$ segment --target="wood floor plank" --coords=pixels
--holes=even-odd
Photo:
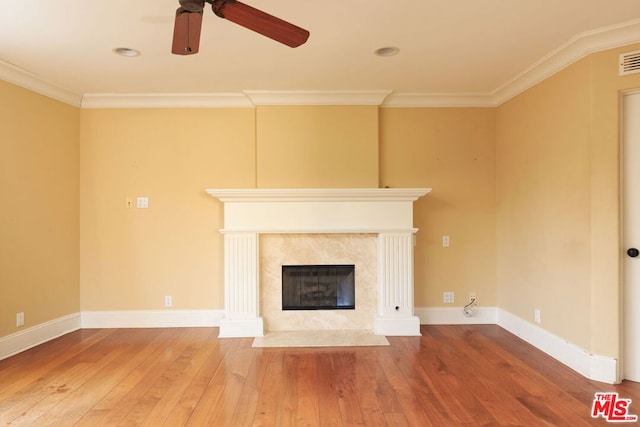
[[[234,411],[231,421],[231,425],[250,425],[255,418],[260,391],[264,383],[265,370],[264,367],[267,358],[261,351],[252,351],[255,355],[245,378],[244,385]]]
[[[124,331],[128,337],[137,338],[142,343],[129,343],[126,339],[119,343],[110,342],[108,347],[104,348],[105,352],[116,356],[108,364],[94,371],[94,375],[90,376],[81,386],[69,393],[63,401],[54,409],[35,421],[40,425],[62,425],[68,422],[76,423],[117,386],[133,371],[150,356],[145,350],[149,339],[144,336],[145,332],[155,336],[159,333],[164,337],[163,341],[169,341],[178,345],[185,345],[180,339],[180,332],[174,329],[167,329],[161,332],[140,330],[136,331]],[[128,350],[120,353],[119,348],[124,348]],[[162,362],[162,357],[158,355],[158,363]],[[114,412],[110,410],[110,417]],[[160,352],[156,348],[155,353]],[[116,409],[120,408],[119,404]]]
[[[299,426],[304,425],[318,425],[320,420],[319,405],[320,396],[316,388],[316,384],[318,379],[318,375],[323,375],[324,373],[318,372],[314,357],[310,357],[302,354],[297,357],[296,363],[297,389],[297,398],[295,424]]]
[[[223,360],[218,367],[206,388],[201,399],[207,404],[197,406],[192,416],[188,421],[188,425],[196,426],[211,425],[229,425],[234,413],[236,404],[244,385],[245,378],[253,362],[250,341],[237,339],[231,355]]]
[[[323,348],[251,348],[251,338],[219,339],[217,328],[87,330],[74,332],[0,362],[0,425],[37,426],[198,426],[331,426],[354,425],[389,426],[539,426],[548,425],[559,426],[604,425],[604,420],[590,417],[595,392],[617,392],[623,398],[632,398],[631,414],[640,414],[640,384],[625,381],[619,385],[604,384],[586,379],[508,332],[495,325],[421,326],[422,337],[389,337],[390,346]]]
[[[138,368],[122,377],[118,385],[126,384],[124,389],[128,392],[123,394],[121,390],[116,393],[122,398],[118,401],[111,400],[112,406],[106,418],[101,423],[105,425],[141,425],[147,416],[151,412],[166,390],[168,383],[176,380],[175,370],[182,367],[177,361],[182,353],[189,347],[196,331],[191,330],[179,331],[174,335],[162,338],[171,341],[171,352],[162,346],[147,349]],[[103,398],[102,403],[94,406],[99,409],[106,406]]]
[[[256,426],[272,426],[277,425],[276,421],[284,392],[283,378],[284,352],[270,350],[266,350],[261,354],[267,357],[263,366],[264,372],[263,383],[260,390],[256,407],[256,411],[253,423]]]
[[[528,404],[526,398],[530,396],[532,392],[515,379],[521,374],[521,361],[500,346],[494,347],[497,343],[490,341],[486,341],[480,346],[481,352],[475,350],[479,345],[478,336],[465,327],[453,329],[449,327],[431,330],[438,340],[446,341],[460,357],[448,359],[449,368],[459,372],[464,372],[462,375],[468,385],[467,390],[476,396],[485,396],[478,401],[491,411],[491,416],[496,424],[517,425],[525,425],[534,424],[550,414],[540,412],[532,413],[533,406]],[[487,414],[479,417],[477,413],[472,417],[478,422],[490,422],[485,418]],[[534,372],[526,372],[531,379],[538,374]],[[562,419],[557,419],[555,425],[564,425]],[[460,401],[464,400],[465,394],[461,394]],[[500,406],[496,406],[496,402],[500,402]],[[487,371],[492,376],[486,376]]]
[[[477,337],[466,332],[463,327],[452,330],[442,329],[432,329],[428,332],[433,335],[434,343],[446,341],[449,348],[448,353],[439,355],[438,370],[456,375],[464,385],[463,395],[468,393],[475,398],[475,404],[483,406],[486,411],[481,411],[477,406],[470,411],[475,422],[512,425],[522,423],[529,418],[527,411],[519,405],[515,397],[526,391],[509,379],[514,367],[508,361],[494,354],[491,350],[492,342],[485,342],[483,346],[478,346]],[[525,420],[519,420],[518,414],[522,415]],[[472,397],[466,396],[467,401]],[[457,334],[450,333],[455,330]]]
[[[58,405],[78,389],[93,376],[96,370],[102,369],[127,351],[126,347],[117,347],[115,351],[100,356],[89,356],[100,352],[98,348],[88,349],[85,353],[81,353],[48,371],[36,381],[24,387],[13,395],[0,403],[0,423],[13,418],[12,422],[30,425],[38,420],[42,425],[47,421],[40,419],[48,415],[54,407]],[[87,361],[88,357],[95,358],[96,362]],[[16,417],[17,413],[22,415]]]
[[[283,361],[282,376],[279,380],[283,385],[282,395],[280,396],[281,402],[278,409],[278,415],[276,419],[276,425],[286,427],[295,426],[298,397],[297,381],[298,381],[296,361],[297,361],[296,352],[285,354]]]
[[[131,358],[122,368],[121,372],[122,378],[115,386],[92,407],[91,412],[110,412],[126,397],[140,380],[144,377],[157,361],[158,352],[162,352],[169,340],[176,339],[172,332],[168,330],[163,331],[157,330],[131,330],[132,335],[124,337],[125,346],[130,346]],[[139,338],[136,334],[144,334],[146,338]],[[100,419],[94,419],[95,423]],[[173,340],[171,344],[176,344]]]
[[[334,379],[336,374],[332,352],[327,351],[317,353],[315,359],[318,366],[318,371],[324,373],[318,376],[317,389],[318,395],[323,397],[319,400],[320,426],[338,426],[343,424],[339,402],[338,394],[334,385]]]
[[[208,409],[206,404],[199,404],[216,371],[226,358],[228,354],[238,343],[233,340],[222,340],[212,339],[211,348],[211,353],[202,366],[191,380],[189,385],[167,419],[165,424],[169,426],[184,426],[191,419],[196,408]],[[193,417],[194,421],[198,417]],[[208,401],[205,397],[204,402]]]
[[[388,388],[388,383],[384,380],[379,363],[373,352],[357,352],[357,362],[355,365],[355,374],[357,378],[357,383],[356,390],[365,425],[385,425],[390,417],[402,415],[401,408],[392,397],[387,393],[380,393]]]
[[[110,335],[114,331],[108,330],[87,330],[85,331],[76,331],[23,352],[17,357],[13,357],[0,361],[2,368],[0,372],[0,382],[5,385],[0,390],[0,403],[5,397],[14,395],[24,387],[32,386],[36,381],[41,381],[49,374],[55,371],[57,367],[75,357]],[[2,406],[0,406],[0,413],[2,413]]]
[[[355,372],[356,356],[356,351],[347,351],[332,354],[336,371],[334,375],[335,392],[337,393],[339,406],[343,422],[350,424],[363,424],[364,420],[361,407],[357,398],[357,389]]]
[[[381,369],[395,394],[394,399],[396,399],[406,417],[417,425],[432,425],[437,426],[439,421],[443,421],[451,417],[447,415],[446,401],[437,393],[429,393],[427,398],[424,389],[415,387],[412,380],[404,374],[399,359],[393,357],[393,353],[383,352],[379,356]],[[434,386],[431,380],[432,376],[428,376],[428,382],[423,384],[430,390],[434,390]]]
[[[201,368],[214,349],[211,343],[213,336],[209,333],[203,334],[201,330],[198,330],[198,338],[193,344],[188,346],[183,353],[178,356],[169,368],[147,393],[150,399],[157,401],[152,409],[144,419],[144,422],[135,424],[139,425],[155,427],[165,423],[185,392],[188,388],[192,379]]]

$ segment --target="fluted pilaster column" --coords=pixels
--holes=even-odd
[[[225,314],[220,324],[220,337],[239,337],[262,336],[264,332],[263,321],[259,312],[259,289],[258,250],[258,233],[226,233],[224,237],[225,249]]]
[[[414,290],[413,267],[413,232],[403,233],[379,233],[378,238],[378,308],[374,326],[374,333],[382,335],[420,335],[419,326],[419,318],[413,315],[413,298]]]

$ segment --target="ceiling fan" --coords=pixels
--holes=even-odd
[[[205,2],[211,4],[213,11],[218,17],[226,19],[265,36],[291,47],[297,47],[305,43],[309,36],[309,31],[304,29],[236,0],[179,0],[180,6],[176,12],[172,49],[172,54],[185,55],[198,53],[203,13]]]

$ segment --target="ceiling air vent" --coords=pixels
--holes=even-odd
[[[619,75],[625,75],[637,73],[640,73],[640,49],[635,51],[629,52],[619,55]]]

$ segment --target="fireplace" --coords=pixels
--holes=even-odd
[[[417,230],[413,225],[413,201],[431,191],[427,188],[358,188],[354,189],[211,189],[206,192],[224,203],[224,250],[225,264],[224,283],[225,291],[224,316],[220,323],[220,337],[248,337],[263,336],[265,329],[282,330],[297,325],[297,329],[345,329],[353,326],[352,314],[366,317],[367,328],[380,335],[420,335],[418,317],[414,315],[413,298],[413,256],[414,234]],[[282,310],[282,281],[273,279],[281,275],[281,265],[340,265],[353,263],[359,275],[354,294],[358,299],[355,310]],[[288,242],[286,258],[305,258],[278,262],[274,260],[279,244],[283,239]],[[307,252],[296,245],[310,248],[313,256],[306,260]],[[371,271],[371,275],[362,280],[362,272]],[[363,295],[367,304],[362,305]],[[304,243],[311,238],[312,244]],[[318,244],[325,239],[327,244]],[[342,246],[337,253],[336,246]]]
[[[283,265],[282,270],[282,310],[320,310],[343,309],[355,309],[355,276],[354,265]]]

